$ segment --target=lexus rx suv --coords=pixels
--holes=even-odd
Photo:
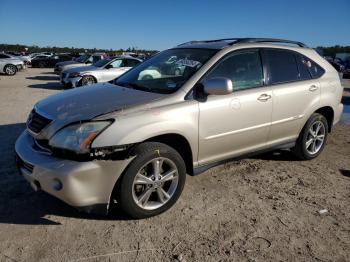
[[[161,52],[133,68],[110,83],[97,84],[82,88],[74,89],[51,96],[37,103],[28,118],[26,130],[20,135],[15,146],[17,163],[21,173],[34,189],[44,191],[79,209],[89,212],[106,213],[116,201],[129,216],[136,218],[144,218],[159,214],[170,208],[178,200],[185,184],[186,174],[196,175],[217,164],[249,154],[278,149],[290,149],[301,161],[316,158],[324,148],[329,134],[340,118],[343,108],[341,101],[343,89],[337,71],[312,49],[299,42],[275,39],[249,38],[234,38],[206,41],[192,41]],[[145,71],[160,72],[156,77],[145,77]],[[169,60],[176,67],[182,70],[169,70]]]

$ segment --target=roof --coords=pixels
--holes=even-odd
[[[295,45],[297,46],[306,48],[308,46],[301,42],[300,42],[282,39],[268,38],[224,38],[226,39],[204,40],[200,40],[190,41],[179,45],[175,48],[197,48],[216,49],[220,49],[237,44],[248,43],[274,43],[290,45]]]

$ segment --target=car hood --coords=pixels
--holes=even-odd
[[[100,68],[91,65],[89,66],[82,66],[70,68],[66,68],[65,66],[64,70],[64,73],[81,72],[80,73],[88,71],[95,70],[99,69]]]
[[[61,66],[63,71],[71,68],[84,67],[90,66],[92,65],[88,65],[84,63],[80,63],[76,62],[75,63],[71,63],[66,65]]]
[[[66,91],[49,97],[39,102],[35,106],[35,110],[42,115],[52,119],[53,121],[45,136],[50,137],[55,132],[62,127],[73,122],[90,120],[94,118],[114,111],[121,110],[142,104],[149,103],[164,97],[164,95],[155,93],[141,91],[122,87],[107,83],[97,84],[91,86],[78,88]]]

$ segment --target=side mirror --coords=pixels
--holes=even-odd
[[[105,69],[109,69],[114,67],[110,64],[106,66]]]
[[[93,62],[89,60],[84,63],[86,64],[91,64]]]
[[[231,94],[233,91],[233,86],[232,82],[229,78],[221,77],[214,77],[216,78],[211,78],[202,82],[204,92],[208,95],[224,95]]]

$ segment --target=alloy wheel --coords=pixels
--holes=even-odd
[[[143,209],[150,210],[158,209],[168,202],[172,197],[175,194],[178,184],[179,177],[178,170],[174,162],[167,158],[163,157],[158,157],[150,161],[143,165],[135,177],[132,187],[132,191],[133,199],[136,204]]]
[[[10,75],[14,75],[16,71],[16,68],[14,66],[10,65],[6,67],[6,74]]]
[[[90,76],[85,76],[87,77],[83,77],[82,84],[83,85],[91,85],[95,83],[95,82],[94,78]]]
[[[315,121],[310,127],[309,132],[308,130],[307,138],[305,143],[305,147],[308,153],[312,155],[313,155],[319,152],[322,147],[324,143],[325,136],[326,130],[324,125],[323,122],[319,121]]]

